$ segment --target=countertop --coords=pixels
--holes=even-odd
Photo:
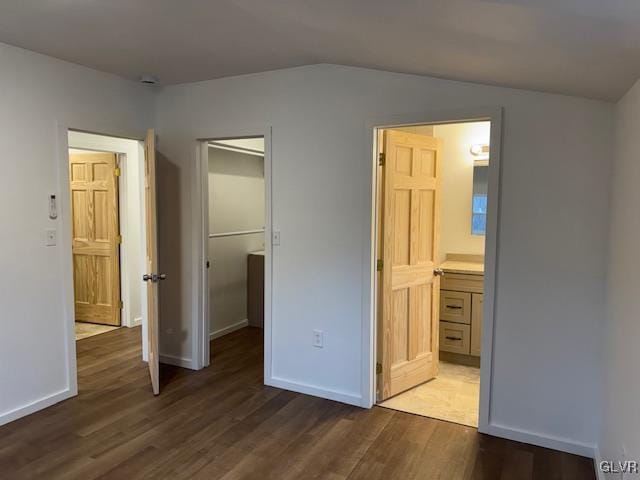
[[[469,274],[476,275],[484,275],[484,263],[465,261],[451,260],[447,260],[441,264],[440,268],[446,272],[451,273]]]

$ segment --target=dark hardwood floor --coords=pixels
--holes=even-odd
[[[78,341],[79,396],[0,428],[0,479],[219,479],[437,479],[579,479],[594,479],[593,460],[478,434],[475,429],[377,407],[367,410],[262,385],[262,330],[246,328],[214,341],[212,366],[199,372],[162,366],[163,391],[157,398],[150,391],[146,365],[140,361],[140,329],[122,329]]]

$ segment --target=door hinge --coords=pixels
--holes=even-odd
[[[206,263],[206,268],[209,269],[210,267],[210,261],[207,260]]]
[[[124,307],[124,305],[122,300],[120,300],[120,307],[118,308],[123,309]]]
[[[379,166],[384,166],[386,158],[386,157],[385,153],[381,152],[378,156],[378,162]]]
[[[376,263],[376,270],[378,271],[382,271],[383,269],[383,261],[382,259],[378,259]]]
[[[116,239],[117,244],[122,244],[122,239],[123,241],[122,235],[118,235],[117,234]]]
[[[121,175],[121,171],[120,167],[116,167],[114,170],[114,174],[116,177],[120,177]]]
[[[380,363],[376,363],[376,374],[381,374],[382,372],[382,364]]]

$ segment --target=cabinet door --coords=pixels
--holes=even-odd
[[[469,355],[470,351],[470,329],[469,325],[442,321],[440,324],[439,334],[440,342],[439,347],[441,351],[465,355]]]
[[[470,354],[476,356],[480,356],[481,352],[482,336],[483,303],[483,294],[472,294],[471,333],[471,343]]]
[[[440,299],[440,320],[443,320],[452,322],[469,324],[471,321],[471,311],[472,307],[471,302],[471,294],[467,292],[461,292],[441,290]]]

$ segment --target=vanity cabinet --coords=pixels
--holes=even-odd
[[[439,345],[440,351],[459,355],[479,357],[481,349],[482,316],[483,308],[483,275],[452,272],[445,272],[441,282],[440,301]]]

